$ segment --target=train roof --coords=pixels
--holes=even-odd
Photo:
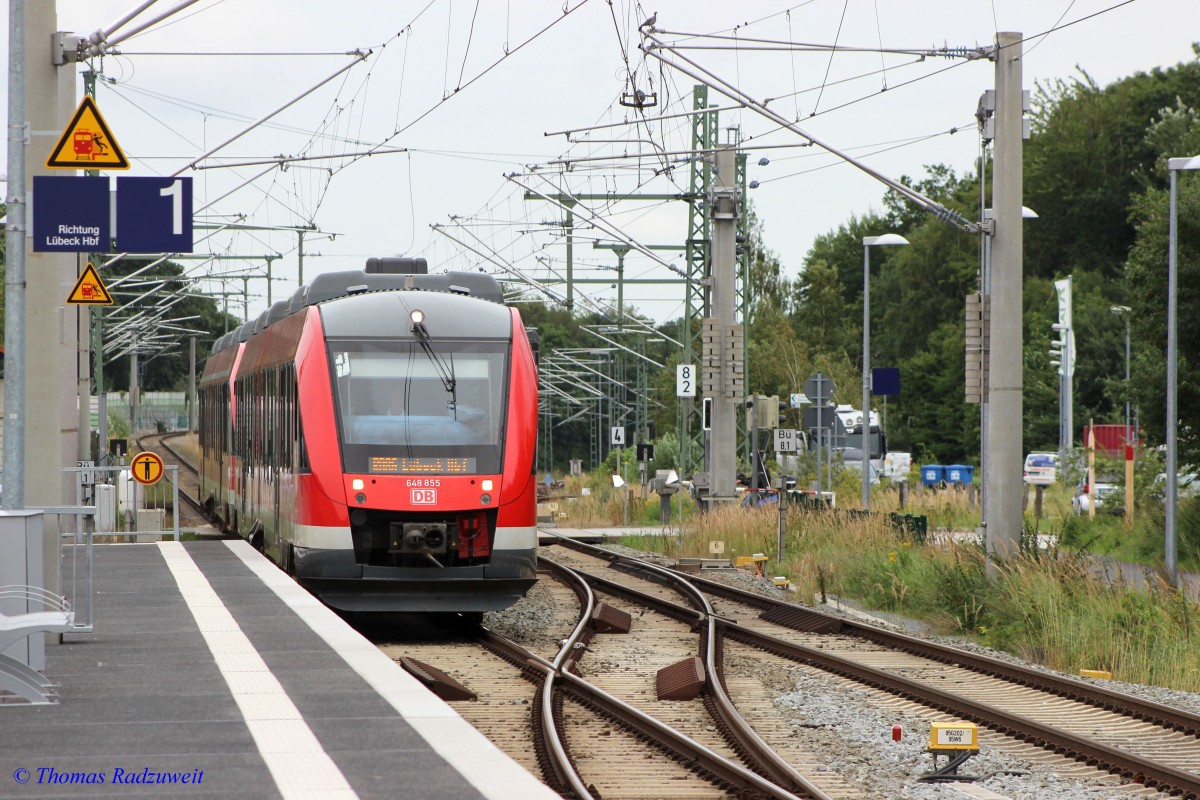
[[[498,282],[490,275],[482,273],[450,272],[441,275],[372,273],[362,271],[347,271],[322,274],[316,277],[309,287],[304,301],[306,305],[315,305],[352,294],[389,291],[423,291],[449,293],[475,297],[502,305],[503,295]]]
[[[360,292],[324,303],[320,306],[325,337],[355,339],[415,337],[409,319],[411,311],[419,309],[424,313],[424,324],[433,340],[461,338],[510,340],[513,334],[512,311],[505,306],[480,299],[460,296],[448,292],[426,291],[388,292]]]
[[[432,295],[472,297],[496,306],[495,312],[475,309],[460,318],[462,334],[441,330],[438,335],[448,336],[465,335],[468,329],[474,335],[511,335],[509,314],[503,304],[503,293],[499,283],[493,276],[484,273],[456,272],[429,275],[427,259],[403,257],[368,258],[364,269],[324,273],[315,277],[310,284],[299,287],[291,297],[274,303],[268,310],[218,339],[211,352],[215,354],[236,344],[246,342],[255,334],[311,306],[324,304],[347,297],[376,294],[383,296],[404,292],[428,292]],[[369,303],[386,313],[395,309],[390,300]],[[427,303],[423,300],[417,304],[448,308],[439,300],[431,300]],[[348,326],[357,330],[378,327],[367,324]],[[340,320],[343,314],[335,312],[331,319]],[[406,307],[414,307],[412,303],[406,302]],[[446,311],[443,321],[451,315]]]
[[[303,285],[297,289],[290,299],[288,309],[289,314],[302,310],[307,304],[308,285]]]
[[[288,316],[289,312],[290,301],[285,299],[275,302],[268,310],[265,323],[268,326]]]

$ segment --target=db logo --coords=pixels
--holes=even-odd
[[[415,505],[424,504],[433,505],[437,503],[437,494],[436,489],[423,488],[421,489],[411,489],[411,503]]]

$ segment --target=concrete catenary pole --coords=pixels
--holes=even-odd
[[[741,365],[740,341],[735,342],[729,334],[735,327],[736,231],[739,201],[736,179],[735,152],[734,148],[723,148],[716,153],[716,167],[710,211],[712,218],[711,279],[712,312],[716,322],[715,331],[720,338],[722,357],[719,391],[714,399],[709,445],[709,468],[713,501],[731,501],[736,498],[736,414],[743,404],[738,371]]]
[[[986,475],[986,546],[991,561],[1002,561],[1018,554],[1023,522],[1022,485],[1023,442],[1022,305],[1023,266],[1022,213],[1023,180],[1022,175],[1023,127],[1021,34],[1003,31],[997,35],[993,205],[995,229],[991,251],[991,298],[987,438],[989,465]]]

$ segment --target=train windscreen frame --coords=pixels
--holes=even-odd
[[[425,352],[416,340],[335,340],[327,343],[344,472],[362,474],[497,474],[502,471],[509,375],[509,347],[507,342],[447,340],[429,342],[432,353]]]

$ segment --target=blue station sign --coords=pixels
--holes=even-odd
[[[32,206],[32,248],[34,252],[107,252],[111,242],[109,178],[100,176],[34,176]]]
[[[118,177],[116,196],[117,213],[116,242],[118,250],[135,253],[193,253],[192,177]]]

